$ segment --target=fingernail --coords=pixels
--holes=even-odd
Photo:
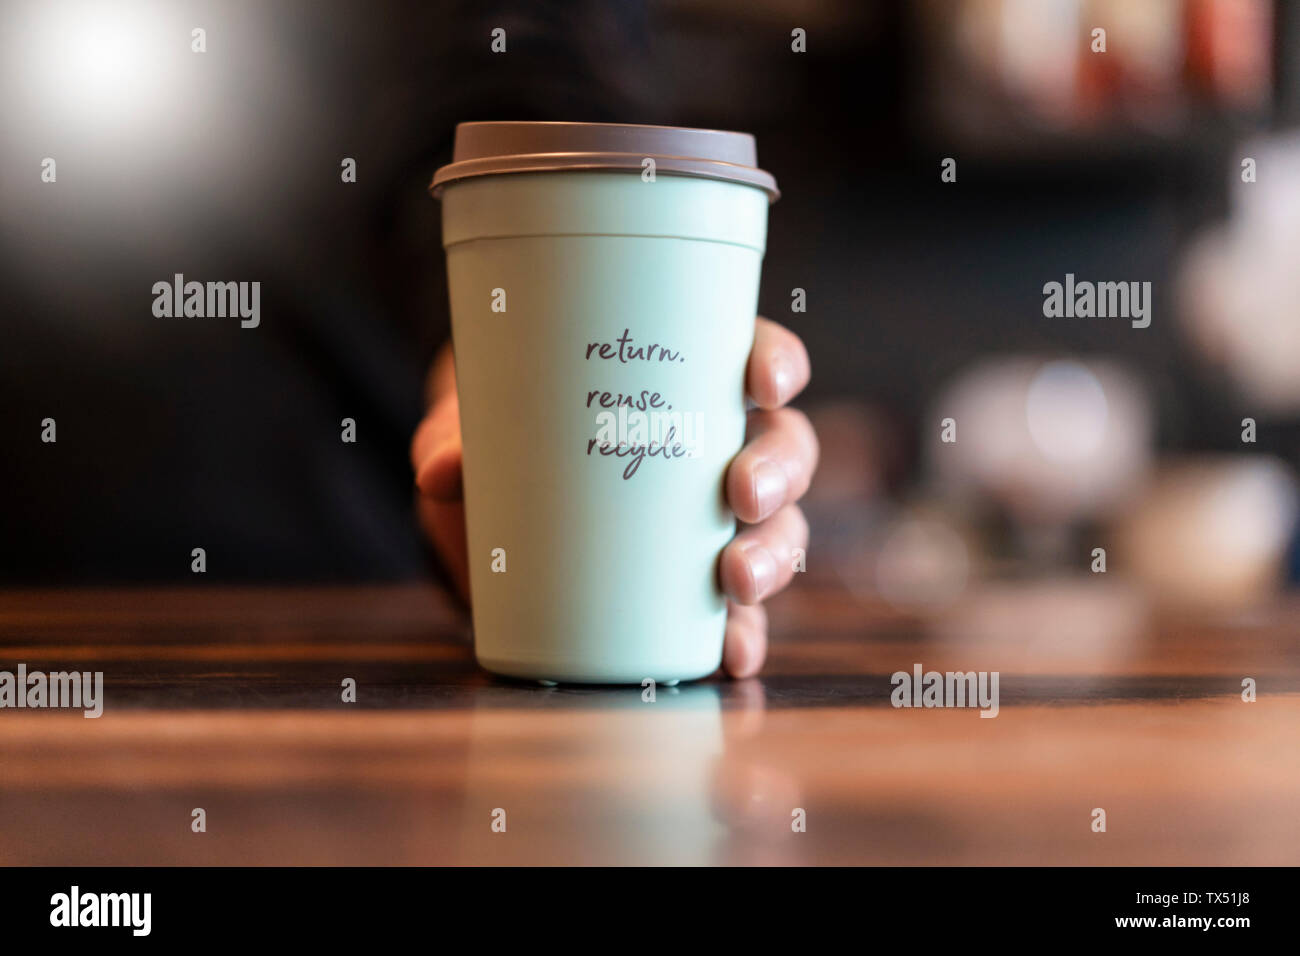
[[[753,589],[752,599],[757,602],[771,589],[776,580],[777,568],[775,559],[767,548],[755,543],[749,543],[742,548]]]
[[[792,395],[794,383],[794,371],[793,366],[789,359],[783,354],[776,354],[771,361],[771,375],[775,390],[777,404],[784,404]]]
[[[761,460],[753,468],[752,473],[753,493],[758,513],[755,520],[762,520],[778,508],[784,502],[788,487],[787,477],[783,469],[770,460]]]

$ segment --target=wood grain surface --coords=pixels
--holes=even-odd
[[[465,614],[431,586],[0,591],[0,670],[103,670],[105,711],[99,720],[57,710],[0,709],[0,862],[7,865],[583,863],[1167,864],[1299,864],[1300,843],[1300,601],[1290,597],[1248,612],[1168,616],[1128,593],[1069,581],[985,586],[937,618],[913,618],[828,581],[798,586],[772,603],[773,654],[761,679],[659,688],[654,704],[643,702],[641,688],[543,687],[494,679],[475,667]],[[1000,711],[992,720],[972,710],[891,707],[891,673],[924,669],[1000,671]],[[357,680],[357,703],[341,702],[341,681]],[[207,832],[191,832],[191,812],[205,809]],[[1107,832],[1092,832],[1093,808],[1106,810]],[[1259,685],[1256,703],[1240,698],[1246,676]],[[797,809],[806,815],[806,833],[790,827]],[[491,830],[496,810],[504,810],[505,833]]]

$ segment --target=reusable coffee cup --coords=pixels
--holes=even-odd
[[[773,176],[757,168],[754,139],[748,134],[683,128],[581,123],[486,122],[458,125],[452,163],[438,170],[430,187],[442,208],[462,437],[471,598],[477,660],[497,674],[548,682],[669,683],[707,676],[720,665],[727,608],[718,581],[718,557],[736,530],[724,493],[725,470],[744,442],[744,376],[753,336],[768,206],[778,195]]]

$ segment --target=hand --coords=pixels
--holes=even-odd
[[[761,669],[767,650],[767,617],[760,603],[785,587],[793,577],[793,549],[807,547],[808,525],[797,502],[807,490],[818,460],[818,443],[810,422],[802,412],[784,407],[810,380],[810,361],[800,338],[785,328],[759,316],[746,374],[746,391],[757,407],[748,415],[748,442],[729,466],[726,481],[727,502],[745,526],[721,553],[719,582],[729,599],[722,668],[735,679],[751,676]],[[412,437],[411,456],[419,491],[418,506],[420,523],[442,559],[459,593],[468,600],[468,567],[461,471],[462,452],[457,391],[450,351],[445,347],[436,359],[429,380],[430,410]]]

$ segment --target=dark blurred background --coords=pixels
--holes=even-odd
[[[581,119],[750,130],[784,194],[771,213],[761,309],[805,338],[815,373],[802,405],[820,427],[826,459],[807,506],[814,534],[808,569],[907,608],[950,608],[978,581],[1096,573],[1095,546],[1142,595],[1244,607],[1284,581],[1296,509],[1293,471],[1300,453],[1300,145],[1290,129],[1300,115],[1300,10],[1267,0],[977,0],[922,2],[676,0],[644,3],[10,2],[3,8],[0,425],[3,459],[0,576],[6,584],[191,580],[191,548],[207,549],[207,580],[312,581],[414,578],[435,570],[413,522],[408,440],[422,412],[422,377],[449,328],[438,206],[425,192],[460,120]],[[193,280],[261,281],[261,326],[242,330],[237,319],[155,318],[151,286],[180,273]],[[1115,318],[1045,318],[1043,286],[1070,273],[1080,280],[1151,282],[1154,300],[1148,329]],[[357,443],[340,442],[342,418],[356,419]],[[939,441],[945,417],[957,421],[958,442]],[[345,157],[356,159],[357,182],[340,181]],[[41,441],[44,418],[56,419],[57,443]],[[56,159],[57,182],[41,181],[44,158]],[[496,27],[506,30],[506,53],[489,49]],[[192,29],[205,29],[206,52],[192,52]],[[807,311],[792,312],[792,289],[805,290]],[[956,182],[941,181],[943,159],[955,159]],[[1245,157],[1255,160],[1255,182],[1242,181]]]

